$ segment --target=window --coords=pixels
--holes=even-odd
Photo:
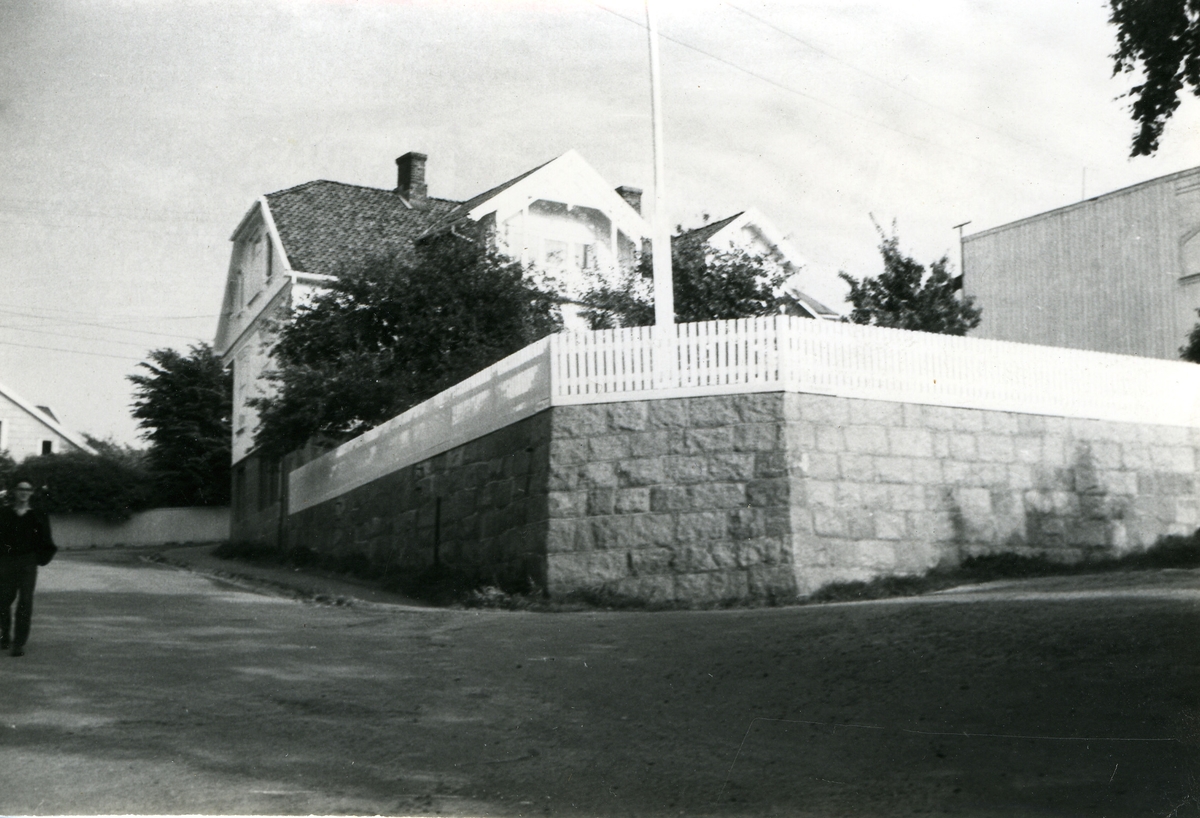
[[[1189,279],[1200,276],[1200,231],[1194,231],[1191,235],[1186,237],[1181,243],[1181,259],[1183,266],[1180,278]]]
[[[41,455],[48,455],[53,453],[53,440],[41,440]]]
[[[559,271],[565,268],[568,246],[567,242],[551,239],[545,240],[545,249],[544,260],[545,268],[550,271]]]
[[[593,244],[584,243],[574,245],[575,253],[574,265],[576,269],[586,271],[594,269],[596,265],[595,249]]]

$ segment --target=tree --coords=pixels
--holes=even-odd
[[[675,321],[682,322],[733,319],[776,314],[786,299],[778,293],[787,275],[767,260],[740,250],[716,251],[679,228],[671,243]],[[626,273],[615,285],[601,282],[584,294],[581,300],[584,305],[583,316],[593,330],[623,326],[646,326],[654,323],[652,251],[645,251],[636,268]]]
[[[277,366],[266,374],[274,394],[250,402],[261,413],[255,443],[275,457],[301,447],[313,439],[336,442],[351,438],[395,416],[560,327],[557,296],[538,286],[520,265],[461,237],[448,236],[421,243],[413,252],[376,258],[341,272],[336,281],[278,326],[278,339],[272,351]]]
[[[1110,0],[1111,13],[1109,22],[1117,28],[1117,50],[1113,55],[1114,75],[1141,70],[1142,82],[1132,87],[1126,96],[1134,98],[1129,110],[1138,126],[1132,141],[1132,156],[1149,155],[1156,151],[1165,126],[1180,104],[1179,94],[1186,89],[1200,97],[1200,0]]]
[[[931,264],[927,276],[925,267],[900,251],[898,238],[893,225],[893,233],[890,237],[876,225],[881,241],[879,246],[885,270],[877,277],[866,277],[860,281],[842,271],[838,275],[850,285],[850,291],[846,299],[853,307],[848,320],[855,323],[962,336],[978,325],[981,319],[981,310],[975,307],[972,298],[957,296],[958,286],[949,271],[949,260],[944,256]]]
[[[162,505],[226,505],[230,497],[230,465],[232,390],[232,376],[207,343],[191,346],[187,355],[172,349],[158,349],[148,353],[149,361],[138,364],[150,374],[135,374],[128,377],[136,387],[132,413],[150,446],[146,456],[146,464],[157,480],[156,502]]]
[[[147,471],[147,451],[127,444],[120,443],[111,437],[100,439],[85,432],[83,436],[88,445],[100,456],[137,470]]]
[[[1196,323],[1190,332],[1187,338],[1187,343],[1179,350],[1181,359],[1188,362],[1200,363],[1200,323]],[[1200,310],[1197,310],[1197,314],[1200,315]]]

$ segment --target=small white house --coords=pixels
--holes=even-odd
[[[8,387],[0,383],[0,449],[18,462],[30,456],[65,452],[75,450],[94,454],[95,452],[81,436],[64,428],[59,422],[49,407],[35,405],[25,400]]]

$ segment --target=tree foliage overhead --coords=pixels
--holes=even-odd
[[[342,272],[339,277],[280,326],[273,352],[276,367],[266,375],[274,394],[250,402],[261,414],[255,443],[276,457],[313,440],[340,441],[359,435],[561,327],[557,296],[537,285],[520,265],[459,237],[449,236],[421,244],[411,253],[378,258]]]
[[[877,277],[865,277],[860,281],[842,271],[838,275],[850,285],[850,291],[846,300],[853,306],[848,320],[854,323],[962,336],[978,325],[981,319],[981,310],[975,307],[972,298],[957,296],[958,286],[949,271],[949,260],[944,256],[931,264],[927,275],[926,267],[900,252],[898,239],[893,226],[893,233],[890,237],[877,226],[881,241],[879,246],[885,270]]]
[[[149,361],[138,364],[149,374],[135,374],[128,377],[135,386],[133,414],[150,446],[146,456],[146,464],[158,482],[156,502],[162,505],[223,505],[229,503],[232,388],[232,377],[208,344],[191,346],[187,355],[172,349],[153,350],[148,355]]]
[[[1141,70],[1142,81],[1131,88],[1127,95],[1133,99],[1129,109],[1138,126],[1132,141],[1132,156],[1151,155],[1157,150],[1165,126],[1180,104],[1180,93],[1186,89],[1200,97],[1200,0],[1110,0],[1110,21],[1117,29],[1117,50],[1113,55],[1114,75]]]
[[[686,322],[746,318],[778,313],[785,300],[778,294],[787,274],[768,261],[740,250],[716,251],[679,230],[671,243],[675,321]],[[636,268],[628,272],[614,285],[601,282],[582,296],[583,315],[592,329],[604,329],[622,326],[646,326],[654,323],[652,251],[645,251]]]

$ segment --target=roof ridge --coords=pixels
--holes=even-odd
[[[1026,216],[972,233],[963,237],[963,241],[969,241],[990,234],[999,232],[1070,210],[1082,208],[1092,203],[1104,200],[1114,199],[1119,196],[1131,194],[1141,188],[1150,187],[1157,184],[1164,184],[1200,171],[1200,166],[1194,167],[1168,173],[1101,193],[1073,202]]]
[[[454,209],[440,218],[422,234],[428,236],[456,223],[465,217],[472,209],[537,172],[566,155],[566,153],[552,158],[536,166],[502,182],[470,198],[457,202]]]
[[[743,210],[726,218],[704,224],[698,227],[683,231],[672,238],[687,239],[706,231],[710,234],[707,238],[719,231],[748,211]]]
[[[87,443],[82,434],[69,430],[56,418],[52,415],[48,416],[40,411],[41,407],[36,406],[15,392],[9,387],[0,382],[0,394],[25,411],[29,415],[85,452],[91,454],[96,454],[95,450]]]
[[[293,192],[322,183],[329,184],[345,184],[322,179],[317,179],[306,182],[287,188],[274,191],[264,194],[266,196],[273,196]]]
[[[382,188],[325,179],[316,179],[287,188],[264,194],[269,197],[291,193],[320,184],[332,185],[387,194],[394,194],[396,189]],[[448,199],[444,197],[427,196],[426,200],[433,200],[455,205],[460,204],[461,200]]]

